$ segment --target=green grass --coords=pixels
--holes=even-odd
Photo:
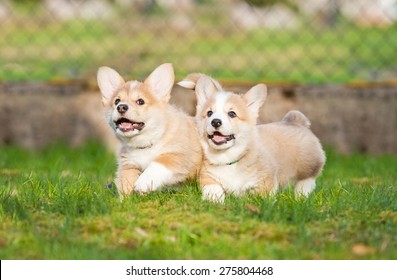
[[[397,259],[397,158],[390,156],[373,157],[359,154],[345,156],[327,151],[328,161],[324,171],[318,181],[318,187],[308,199],[295,198],[290,188],[272,197],[227,197],[224,206],[202,201],[196,181],[189,182],[178,188],[150,194],[146,196],[132,195],[121,203],[114,189],[105,186],[111,181],[116,166],[114,156],[97,143],[90,143],[76,150],[59,144],[34,153],[14,147],[0,147],[0,259],[364,259]]]
[[[193,18],[194,26],[187,31],[178,31],[167,25],[174,15],[158,17],[147,17],[140,15],[132,15],[108,21],[84,21],[56,22],[36,16],[19,15],[14,21],[5,22],[0,29],[0,80],[9,81],[44,80],[83,78],[93,78],[99,66],[108,65],[118,69],[125,75],[142,79],[158,65],[165,62],[173,62],[178,80],[190,72],[205,72],[219,79],[257,82],[258,81],[279,81],[303,83],[342,83],[365,80],[386,80],[394,78],[397,43],[397,25],[381,28],[359,27],[342,22],[333,28],[319,27],[316,23],[310,22],[294,30],[270,30],[266,29],[246,31],[239,29],[213,11],[205,19],[202,12]]]

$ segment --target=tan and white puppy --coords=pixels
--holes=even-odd
[[[223,202],[226,193],[241,195],[249,191],[257,192],[261,194],[277,192],[279,186],[283,186],[294,183],[296,193],[307,196],[315,187],[315,179],[320,173],[325,162],[325,154],[317,137],[311,132],[309,120],[299,111],[289,111],[281,122],[260,125],[256,125],[259,110],[264,102],[267,95],[267,87],[263,84],[256,85],[243,95],[239,95],[231,92],[224,91],[218,82],[207,76],[200,74],[192,74],[177,84],[190,89],[195,88],[197,99],[196,121],[204,154],[204,161],[200,174],[200,184],[204,199],[220,202]]]
[[[156,68],[144,82],[133,81],[125,82],[121,76],[113,69],[106,67],[102,67],[98,70],[97,79],[106,113],[106,119],[118,138],[121,142],[121,148],[118,155],[118,168],[115,181],[120,195],[127,195],[134,191],[140,193],[146,193],[157,190],[165,186],[173,185],[186,179],[197,175],[202,158],[202,154],[194,119],[183,112],[168,104],[172,87],[174,83],[174,72],[171,64],[164,64]]]

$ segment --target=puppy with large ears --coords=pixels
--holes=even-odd
[[[178,84],[186,88],[195,89],[197,100],[196,122],[198,127],[199,135],[205,158],[200,175],[200,184],[204,198],[212,201],[223,202],[226,193],[241,195],[249,191],[257,192],[261,194],[276,192],[279,186],[295,183],[295,192],[306,196],[315,188],[315,180],[321,171],[325,162],[325,156],[320,143],[316,136],[309,130],[310,122],[300,111],[289,111],[282,121],[263,125],[255,125],[259,111],[267,96],[267,87],[263,84],[256,85],[243,95],[239,95],[231,92],[224,91],[219,83],[206,75],[198,74],[192,74]]]
[[[105,110],[106,119],[121,143],[121,148],[118,154],[118,168],[115,181],[120,195],[127,195],[134,191],[140,193],[146,193],[157,190],[165,186],[173,185],[186,179],[197,175],[202,158],[201,150],[194,119],[168,104],[172,87],[174,83],[174,72],[171,64],[163,64],[156,68],[144,82],[132,81],[127,82],[113,69],[106,67],[102,67],[98,70],[97,77],[99,87],[102,94],[102,99]]]

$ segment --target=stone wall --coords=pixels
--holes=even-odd
[[[289,110],[294,109],[300,110],[309,117],[312,123],[312,129],[318,136],[323,144],[345,153],[349,153],[355,151],[373,154],[392,154],[397,155],[397,86],[378,86],[353,87],[345,86],[270,86],[268,97],[260,115],[259,123],[265,123],[280,120]],[[117,142],[104,120],[100,93],[95,87],[77,83],[72,85],[21,83],[16,84],[0,84],[0,145],[14,144],[31,149],[40,148],[57,141],[63,141],[73,146],[80,145],[88,139],[99,139],[112,149],[117,146]],[[195,95],[193,91],[186,90],[176,86],[173,92],[171,102],[192,115],[195,111]],[[229,85],[224,88],[244,94],[250,86]]]

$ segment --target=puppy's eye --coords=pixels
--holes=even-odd
[[[116,100],[115,98],[114,104],[117,105],[119,104],[121,100],[118,98]]]
[[[237,115],[234,111],[230,111],[229,110],[228,115],[230,118],[234,118],[238,116]]]
[[[145,104],[145,101],[142,99],[138,99],[136,102],[136,104],[141,105]]]
[[[213,113],[211,110],[207,112],[207,117],[211,117]]]

